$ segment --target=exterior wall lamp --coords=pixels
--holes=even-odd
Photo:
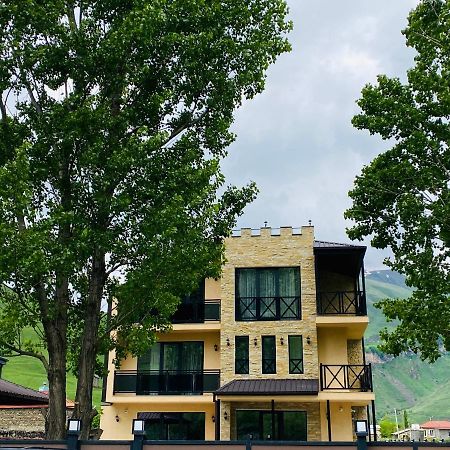
[[[218,349],[218,345],[216,344],[214,344],[214,349],[217,353]]]
[[[307,344],[310,345],[311,343],[311,339],[309,335],[308,335],[306,339]]]
[[[224,413],[224,420],[226,420],[227,422],[228,418],[228,414],[226,410]]]
[[[280,337],[280,344],[283,345],[284,345],[284,338],[282,337]]]
[[[230,339],[228,338],[226,338],[226,344],[229,348],[230,344]]]
[[[215,417],[213,414],[212,418],[211,418],[213,423],[215,423]]]
[[[257,346],[258,345],[258,341],[256,337],[254,339],[254,345]]]

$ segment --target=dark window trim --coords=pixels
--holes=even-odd
[[[289,373],[292,374],[303,374],[304,372],[304,357],[303,340],[303,336],[301,335],[288,335],[288,346],[289,368]],[[301,342],[301,349],[302,351],[301,358],[292,358],[291,355],[291,339],[294,338],[300,338]],[[291,362],[293,366],[292,371],[291,369]]]
[[[248,335],[244,336],[243,335],[239,336],[235,336],[235,353],[234,358],[235,368],[235,374],[249,374],[249,337]],[[238,338],[246,341],[246,358],[237,358],[237,351],[238,347],[237,342]],[[238,371],[238,367],[243,369]]]
[[[301,287],[301,266],[266,266],[262,267],[235,267],[235,321],[268,321],[291,320],[302,320]],[[299,286],[299,295],[290,297],[277,295],[273,297],[261,297],[259,292],[260,288],[260,279],[256,276],[256,296],[252,298],[252,302],[256,302],[255,307],[255,316],[250,318],[242,318],[240,312],[240,299],[250,299],[250,297],[240,297],[239,292],[239,276],[238,274],[240,270],[278,270],[280,269],[297,269]],[[271,317],[265,317],[261,315],[268,311],[267,303],[263,305],[267,308],[261,313],[261,304],[268,299],[272,299],[275,303],[275,316]],[[277,274],[275,278],[276,293],[279,294],[279,277]],[[284,315],[281,314],[281,303],[283,302],[286,309]],[[293,317],[286,317],[288,311],[291,311]]]
[[[261,336],[262,346],[262,362],[261,373],[266,374],[277,374],[276,359],[276,336],[272,335]],[[265,346],[267,350],[267,343],[268,339],[273,340],[273,355],[268,357],[265,354]]]

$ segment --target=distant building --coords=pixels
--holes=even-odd
[[[441,439],[448,440],[450,437],[450,421],[445,420],[441,420],[431,421],[431,420],[421,424],[421,428],[424,430],[424,436],[425,440],[430,441],[434,439],[439,440],[443,440]]]
[[[393,433],[392,434],[393,439],[397,441],[424,441],[424,431],[419,424],[412,424],[410,427]]]

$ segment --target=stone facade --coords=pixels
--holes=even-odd
[[[316,299],[313,244],[313,227],[302,227],[302,234],[293,234],[291,227],[281,228],[280,235],[272,236],[270,227],[261,229],[260,235],[254,236],[249,229],[242,229],[241,236],[226,239],[226,262],[224,266],[221,281],[222,298],[221,303],[221,385],[234,379],[245,378],[297,378],[318,379],[317,333],[315,321],[316,315]],[[301,288],[301,320],[240,322],[235,320],[235,272],[237,268],[256,268],[259,267],[299,267]],[[265,335],[276,335],[276,344],[277,374],[261,374],[261,338]],[[303,335],[304,375],[289,374],[288,335]],[[249,336],[249,374],[241,375],[235,374],[234,365],[234,348],[235,336]],[[310,337],[310,344],[305,343],[308,336]],[[256,337],[256,345],[253,344]],[[283,338],[283,346],[280,338]]]
[[[45,420],[44,415],[46,412],[46,408],[0,408],[0,434],[9,436],[10,432],[44,433],[45,425]]]

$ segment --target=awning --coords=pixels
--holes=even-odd
[[[215,392],[215,396],[247,396],[270,395],[317,395],[319,391],[319,383],[317,379],[243,379],[241,380],[234,380],[224,385]]]

